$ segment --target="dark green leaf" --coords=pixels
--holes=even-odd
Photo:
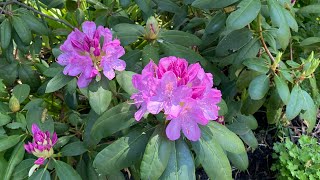
[[[218,0],[195,0],[192,4],[192,6],[203,9],[210,9],[219,8],[223,8],[232,4],[238,1],[239,0],[222,0],[224,1]]]
[[[257,77],[250,83],[248,91],[251,98],[251,99],[255,100],[259,100],[263,98],[266,94],[268,92],[269,88],[270,79],[268,75],[267,75],[264,74]]]
[[[19,100],[19,103],[21,103],[29,96],[30,90],[30,86],[26,84],[18,84],[20,85],[16,85],[13,89],[13,90],[12,94]]]
[[[181,140],[173,141],[174,145],[171,151],[169,160],[166,168],[162,175],[161,174],[160,180],[169,180],[173,179],[180,180],[191,180],[196,179],[195,176],[195,169],[194,160],[191,151],[190,152],[188,145],[184,142],[186,141],[179,139]]]
[[[320,8],[320,4],[312,4],[310,5],[309,5],[299,8],[298,12],[304,14],[320,14],[319,10]]]
[[[238,9],[230,14],[227,19],[226,24],[227,28],[230,29],[240,29],[244,27],[253,21],[257,16],[260,11],[261,5],[261,4],[260,0],[243,0],[237,5]]]
[[[143,49],[142,54],[142,65],[145,66],[151,61],[151,60],[157,64],[158,64],[160,57],[159,52],[159,48],[157,46],[150,44],[146,45]]]
[[[144,28],[140,25],[135,24],[121,23],[122,24],[117,24],[117,25],[113,27],[113,29],[115,32],[115,36],[119,38],[121,42],[122,46],[123,44],[124,46],[134,42],[140,37],[144,34]]]
[[[24,146],[24,142],[20,142],[14,149],[12,153],[11,154],[9,161],[4,174],[3,180],[10,180],[14,169],[23,159],[25,152]]]
[[[41,168],[39,169],[35,172],[34,172],[32,176],[29,177],[29,180],[51,180],[50,174],[48,170],[46,169]]]
[[[242,171],[246,170],[247,169],[249,165],[249,161],[248,158],[247,153],[236,154],[234,153],[227,152],[227,154],[228,158],[235,167]]]
[[[246,144],[254,149],[256,149],[258,146],[258,142],[252,131],[253,130],[248,130],[250,131],[245,134],[241,135],[239,135],[240,137]]]
[[[68,144],[62,148],[60,152],[61,152],[63,156],[75,156],[80,155],[87,151],[87,150],[83,142],[79,141],[75,141],[77,142],[73,142],[69,144]]]
[[[49,82],[47,85],[45,93],[50,93],[56,91],[60,89],[70,82],[70,81],[75,78],[73,77],[64,75],[61,70],[60,72],[53,77]]]
[[[207,126],[210,134],[215,140],[224,150],[234,153],[238,154],[246,152],[243,144],[239,137],[227,128],[224,126],[216,122],[212,121]]]
[[[297,83],[292,90],[290,96],[288,104],[286,108],[286,118],[287,116],[288,120],[291,120],[297,116],[300,112],[302,108],[301,97],[302,97],[301,90],[300,86]]]
[[[135,129],[128,134],[120,138],[104,149],[98,153],[94,160],[93,165],[97,170],[98,173],[103,174],[111,174],[115,171],[120,170],[124,168],[134,164],[140,159],[141,159],[149,138],[153,130],[151,129],[144,131],[140,129]]]
[[[276,85],[277,91],[283,103],[286,105],[288,104],[290,96],[290,93],[289,88],[287,84],[283,78],[276,75],[274,78],[275,83]]]
[[[0,126],[6,125],[7,124],[11,121],[11,117],[10,116],[6,114],[0,113]]]
[[[102,78],[99,82],[95,81],[90,84],[89,87],[89,94],[88,92],[89,99],[89,103],[91,107],[97,114],[101,114],[108,109],[110,103],[112,98],[112,94],[108,89],[108,80],[107,80],[104,78]]]
[[[188,47],[190,46],[194,46],[199,45],[201,44],[201,40],[196,36],[192,34],[187,33],[182,31],[174,30],[169,30],[165,31],[161,31],[159,37],[161,39],[165,41],[170,43],[177,44]]]
[[[171,141],[166,137],[164,133],[165,131],[164,127],[158,125],[150,138],[145,150],[142,160],[140,168],[141,175],[141,179],[159,179],[159,178],[166,168],[167,165],[169,160],[170,155],[174,145],[173,141]]]
[[[135,119],[133,118],[132,118],[135,112],[136,112],[136,108],[132,105],[131,105],[126,102],[123,103],[118,105],[110,109],[101,115],[96,121],[92,127],[91,132],[91,136],[95,138],[98,142],[99,141],[103,138],[112,135],[112,134],[121,130],[129,127],[135,123]]]
[[[219,31],[224,27],[226,21],[226,17],[227,18],[225,13],[220,12],[218,13],[214,16],[212,18],[209,22],[205,29],[205,31],[207,34],[211,34],[215,33]]]
[[[24,21],[27,25],[29,29],[40,35],[47,35],[49,34],[48,30],[42,22],[40,22],[40,19],[36,18],[33,14],[28,11],[26,13],[22,13],[18,15],[24,20]]]
[[[123,71],[119,73],[116,77],[116,79],[119,84],[124,90],[126,92],[130,95],[131,95],[136,92],[138,91],[133,87],[132,80],[132,76],[137,73],[135,73],[130,71]]]
[[[73,169],[73,167],[66,163],[58,160],[56,160],[54,161],[56,173],[60,180],[81,180],[81,178],[79,174]]]
[[[11,26],[11,22],[10,24],[9,19],[6,19],[1,23],[0,28],[0,35],[1,45],[2,49],[7,49],[11,41],[12,41],[11,36],[11,31],[12,33]]]
[[[18,16],[12,16],[12,24],[15,30],[22,41],[25,45],[29,45],[32,39],[32,35],[30,30],[24,20],[22,19]]]
[[[302,109],[306,111],[300,116],[304,119],[308,127],[308,132],[312,132],[312,131],[315,126],[317,118],[317,108],[313,100],[309,94],[306,91],[302,90],[301,91]]]
[[[32,92],[33,91],[34,91],[39,87],[41,83],[39,75],[33,70],[31,66],[24,64],[20,64],[18,72],[19,72],[19,77],[23,84],[28,84],[30,87]]]
[[[27,159],[23,160],[19,165],[17,165],[12,175],[13,177],[13,179],[24,179],[28,177],[28,173],[30,169],[34,164],[35,159]]]
[[[231,167],[229,163],[228,159],[222,148],[212,135],[208,127],[203,126],[201,129],[202,133],[200,140],[196,141],[197,142],[192,142],[192,146],[196,153],[198,159],[202,166],[206,172],[210,179],[220,179],[227,180],[232,179],[232,176]]]
[[[252,40],[252,33],[249,29],[245,28],[241,29],[233,31],[224,37],[218,44],[216,48],[216,55],[219,56],[226,56],[237,51],[241,48],[243,47]]]
[[[12,147],[17,144],[20,140],[20,135],[12,135],[10,136],[1,138],[0,141],[0,152],[4,151]]]
[[[261,73],[266,74],[269,70],[269,69],[268,65],[265,59],[261,58],[251,58],[247,59],[242,63],[250,69]]]

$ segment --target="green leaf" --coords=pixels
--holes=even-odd
[[[144,29],[141,25],[124,23],[120,23],[122,24],[117,24],[117,25],[113,27],[114,32],[115,30],[115,34],[114,36],[120,39],[121,43],[123,46],[128,45],[138,40],[138,38],[142,36],[143,35],[145,30]]]
[[[19,103],[21,103],[29,96],[30,90],[30,86],[26,84],[20,84],[16,85],[13,89],[13,92],[12,93],[19,101]]]
[[[102,138],[107,137],[118,131],[122,130],[131,126],[136,122],[134,118],[131,117],[133,117],[135,112],[136,112],[136,108],[132,105],[131,105],[126,102],[124,102],[110,109],[102,114],[96,121],[92,127],[91,132],[91,136],[93,137],[99,142]]]
[[[75,156],[80,155],[87,151],[87,150],[83,142],[79,141],[75,141],[77,142],[73,142],[69,144],[68,144],[61,149],[60,152],[61,152],[63,156]]]
[[[8,124],[10,121],[11,123],[11,117],[10,116],[6,114],[0,113],[0,126],[2,126]]]
[[[151,16],[152,16],[153,12],[152,7],[152,1],[150,0],[134,0],[135,2],[139,7],[144,14],[145,14],[146,18],[147,18]]]
[[[195,63],[199,61],[202,62],[202,61],[206,61],[202,56],[191,49],[180,45],[168,43],[167,42],[158,43],[160,44],[160,47],[164,52],[166,56],[175,56],[186,59],[189,63]]]
[[[251,98],[251,99],[255,100],[259,100],[263,98],[266,94],[268,92],[269,88],[270,79],[268,75],[262,74],[254,79],[250,84],[248,90],[249,94]]]
[[[11,22],[10,24],[9,19],[6,19],[1,23],[0,28],[0,35],[1,45],[2,49],[7,49],[11,41],[12,41],[11,36],[12,31],[11,26]]]
[[[307,46],[315,44],[320,43],[320,37],[309,37],[305,39],[304,39],[300,42],[300,46]]]
[[[126,167],[128,167],[136,163],[140,159],[141,159],[149,138],[152,132],[152,129],[147,129],[149,130],[144,131],[140,129],[135,129],[128,134],[120,138],[105,148],[97,154],[93,163],[94,168],[96,168],[97,172],[101,174],[111,174],[115,171],[120,170]]]
[[[173,142],[174,144],[170,154],[169,160],[166,168],[162,175],[161,174],[160,180],[169,180],[173,179],[178,180],[191,180],[196,179],[195,174],[195,168],[193,156],[188,146],[185,142],[185,141],[180,139]]]
[[[130,95],[132,95],[134,93],[138,91],[134,88],[134,87],[132,83],[132,76],[137,73],[135,73],[130,71],[123,71],[119,73],[116,77],[116,79],[119,84],[124,90],[126,92]]]
[[[32,39],[32,35],[30,30],[24,20],[17,16],[12,16],[12,24],[15,30],[22,41],[25,45],[29,45]]]
[[[219,56],[226,56],[232,53],[237,51],[241,48],[243,47],[250,42],[251,39],[252,41],[253,36],[252,32],[248,29],[247,28],[243,28],[243,29],[236,30],[223,37],[223,38],[218,44],[216,48],[216,55]]]
[[[158,9],[162,11],[165,11],[173,13],[181,13],[182,9],[182,8],[177,5],[177,4],[170,0],[162,0],[157,2],[158,4]]]
[[[32,92],[33,91],[34,91],[40,86],[41,82],[39,75],[33,70],[31,66],[24,64],[20,64],[18,72],[19,73],[19,77],[22,83],[24,84],[28,84],[30,87]]]
[[[250,129],[247,124],[243,121],[237,121],[239,120],[233,122],[233,123],[226,125],[228,129],[229,129],[233,132],[239,135],[242,135],[247,133],[251,130]]]
[[[28,128],[29,132],[32,132],[32,124],[37,124],[42,131],[48,131],[51,133],[53,133],[54,129],[54,123],[52,118],[48,113],[47,115],[47,110],[41,107],[35,107],[28,110],[28,111],[26,115],[27,126],[27,130]]]
[[[142,69],[142,64],[141,59],[140,61],[142,55],[142,51],[138,49],[134,49],[136,50],[128,51],[120,58],[126,62],[126,70],[128,71],[137,72],[135,73],[140,73]]]
[[[20,140],[20,135],[12,135],[10,136],[1,138],[0,141],[0,152],[4,151],[12,147],[17,144]]]
[[[257,121],[253,115],[247,115],[249,116],[241,115],[242,114],[238,115],[236,119],[241,123],[245,123],[249,128],[253,130],[257,129],[258,125]]]
[[[60,180],[81,180],[81,178],[79,174],[73,169],[73,167],[66,163],[58,160],[56,160],[54,161],[56,173]]]
[[[287,10],[283,10],[283,13],[287,22],[289,26],[293,31],[298,32],[298,25],[295,19],[291,13],[291,12]]]
[[[42,22],[40,22],[40,19],[35,17],[33,14],[28,11],[23,11],[25,12],[18,15],[24,20],[24,21],[27,25],[29,29],[40,35],[47,35],[49,34],[48,30]]]
[[[220,179],[227,180],[232,179],[232,176],[231,167],[229,163],[228,159],[222,148],[216,140],[212,135],[208,127],[203,126],[201,129],[202,134],[200,140],[195,142],[192,142],[192,146],[196,153],[198,159],[210,179]]]
[[[46,88],[45,92],[48,93],[54,92],[60,89],[70,82],[70,81],[74,79],[74,77],[64,75],[61,70],[60,72],[53,77],[48,83],[46,87]]]
[[[145,150],[142,160],[140,168],[141,175],[141,179],[147,179],[145,180],[152,179],[159,179],[159,178],[165,170],[169,160],[170,155],[174,145],[173,141],[169,140],[164,133],[165,131],[164,127],[158,125],[150,138]]]
[[[320,4],[312,4],[310,5],[309,5],[299,8],[298,13],[307,14],[320,14],[319,10],[320,8]]]
[[[159,37],[161,39],[165,41],[166,42],[172,43],[174,44],[178,44],[186,47],[199,45],[201,44],[201,40],[196,36],[192,34],[190,34],[186,32],[175,30],[169,30],[165,31],[161,31]]]
[[[302,105],[301,98],[302,98],[301,89],[299,85],[297,83],[293,88],[291,92],[288,104],[286,108],[286,116],[288,120],[291,120],[297,116],[300,112],[302,108],[303,103]]]
[[[268,0],[268,6],[270,11],[270,15],[272,22],[273,25],[280,28],[276,31],[277,35],[277,39],[282,49],[285,49],[287,46],[289,42],[291,35],[290,30],[288,25],[287,20],[284,14],[286,10],[280,5],[278,1],[274,0]]]
[[[246,133],[238,136],[240,136],[240,137],[246,144],[254,149],[256,149],[258,146],[258,142],[252,131],[253,130],[250,130]]]
[[[222,0],[224,1],[218,0],[195,0],[192,4],[192,6],[202,9],[212,9],[223,8],[232,4],[238,1],[239,0]]]
[[[309,133],[312,132],[312,131],[315,126],[317,118],[317,108],[313,100],[309,94],[306,91],[302,90],[301,91],[302,109],[306,111],[303,113],[302,114],[301,119],[302,117],[305,121],[308,127],[308,130],[307,130]]]
[[[212,18],[207,25],[205,29],[205,31],[207,34],[211,34],[215,33],[219,31],[225,26],[226,18],[227,18],[225,13],[219,12],[214,16]]]
[[[254,114],[256,112],[261,108],[264,103],[266,99],[266,97],[263,98],[259,100],[254,100],[249,97],[251,96],[248,96],[245,100],[241,108],[241,113],[242,113],[246,115]]]
[[[99,82],[95,81],[90,84],[89,87],[89,94],[88,92],[89,103],[91,107],[96,113],[100,115],[101,114],[108,109],[110,103],[112,98],[112,93],[108,90],[108,80],[105,79],[107,78],[102,78]]]
[[[246,151],[245,153],[237,154],[229,152],[227,152],[227,154],[228,158],[235,167],[242,171],[244,171],[248,168],[249,164],[249,162],[248,157]]]
[[[226,103],[222,98],[220,103],[218,103],[218,107],[220,107],[219,112],[219,116],[222,116],[228,113],[228,107]]]
[[[24,179],[28,177],[28,173],[30,169],[34,164],[35,159],[27,159],[23,160],[19,165],[17,165],[12,175],[13,179]]]
[[[210,134],[215,140],[224,150],[234,153],[238,154],[246,152],[245,148],[240,138],[226,127],[216,122],[212,121],[207,126]]]
[[[152,44],[150,44],[146,45],[143,49],[142,54],[142,65],[145,66],[148,64],[151,60],[157,64],[158,64],[160,57],[159,52],[159,48],[156,46]]]
[[[242,63],[250,69],[261,73],[266,74],[269,70],[269,69],[268,65],[265,59],[261,58],[251,58],[247,59]]]
[[[10,158],[3,177],[1,177],[1,179],[6,180],[10,180],[14,169],[23,159],[25,152],[24,146],[24,142],[20,142],[14,149],[12,153],[11,154]]]
[[[289,88],[287,84],[283,78],[276,75],[274,78],[275,83],[276,85],[277,91],[283,103],[286,105],[288,104],[290,96],[290,93]]]
[[[260,0],[243,0],[237,5],[238,9],[230,14],[227,19],[226,23],[227,29],[240,29],[244,27],[253,21],[257,16],[260,11],[261,5],[261,4]]]
[[[48,170],[46,169],[41,168],[39,169],[35,172],[32,174],[33,175],[29,177],[29,180],[51,180],[50,174]]]

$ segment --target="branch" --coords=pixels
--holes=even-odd
[[[25,4],[17,1],[18,0],[13,0],[8,2],[2,3],[0,3],[0,5],[15,4],[19,5],[27,9],[32,11],[37,14],[39,14],[39,15],[47,18],[61,23],[64,24],[72,29],[74,29],[74,26],[72,25],[68,22],[64,20],[55,18],[51,16],[45,14]]]
[[[269,57],[272,61],[273,63],[275,60],[268,48],[265,42],[262,34],[261,19],[261,14],[259,14],[258,17],[259,33],[260,40],[266,53],[267,53]]]

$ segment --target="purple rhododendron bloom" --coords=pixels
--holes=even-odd
[[[87,21],[82,24],[82,33],[80,30],[76,29],[69,34],[67,39],[64,44],[59,47],[62,53],[57,59],[59,64],[65,66],[63,73],[70,76],[79,76],[78,81],[78,85],[81,89],[87,86],[95,76],[100,76],[100,71],[103,71],[103,74],[110,80],[114,78],[115,74],[114,70],[121,71],[125,70],[126,64],[123,60],[119,59],[125,52],[124,48],[120,45],[120,41],[117,39],[112,40],[112,34],[110,30],[101,26],[96,27],[95,22]]]
[[[213,87],[213,79],[212,74],[205,72],[199,63],[188,65],[188,62],[184,59],[171,56],[160,59],[158,67],[152,60],[143,70],[141,74],[137,74],[133,76],[133,86],[139,91],[131,96],[131,97],[139,109],[135,114],[135,118],[138,122],[145,113],[157,114],[162,111],[166,114],[166,119],[170,121],[166,129],[166,135],[171,140],[176,140],[180,138],[180,132],[182,131],[185,136],[192,141],[200,140],[201,132],[198,124],[203,125],[208,124],[210,120],[217,120],[219,108],[217,105],[221,100],[221,91],[211,87]]]
[[[50,134],[48,131],[44,132],[42,132],[36,124],[33,124],[32,127],[33,142],[27,142],[29,143],[24,145],[25,150],[29,153],[31,153],[37,157],[39,158],[35,161],[35,164],[40,165],[42,165],[46,159],[52,156],[54,151],[53,152],[53,147],[57,141],[57,135],[55,132],[51,137]]]

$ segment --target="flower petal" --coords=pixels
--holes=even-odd
[[[45,158],[41,157],[37,159],[34,163],[38,165],[43,165],[44,164]]]
[[[192,120],[191,117],[183,117],[188,119],[181,120],[183,121],[182,122],[181,127],[182,125],[182,130],[184,134],[188,139],[192,141],[196,141],[200,139],[201,135],[201,133],[200,129],[195,121]]]
[[[90,21],[85,21],[82,25],[82,29],[85,34],[91,39],[93,39],[94,33],[95,35],[96,28],[96,24],[94,22]]]
[[[166,128],[166,134],[169,139],[173,141],[179,139],[180,137],[181,126],[179,120],[177,119],[173,119],[173,121],[172,119]]]
[[[32,134],[34,135],[38,133],[40,131],[41,131],[38,126],[38,125],[34,123],[33,125],[32,123],[32,127],[31,131],[32,129]]]

